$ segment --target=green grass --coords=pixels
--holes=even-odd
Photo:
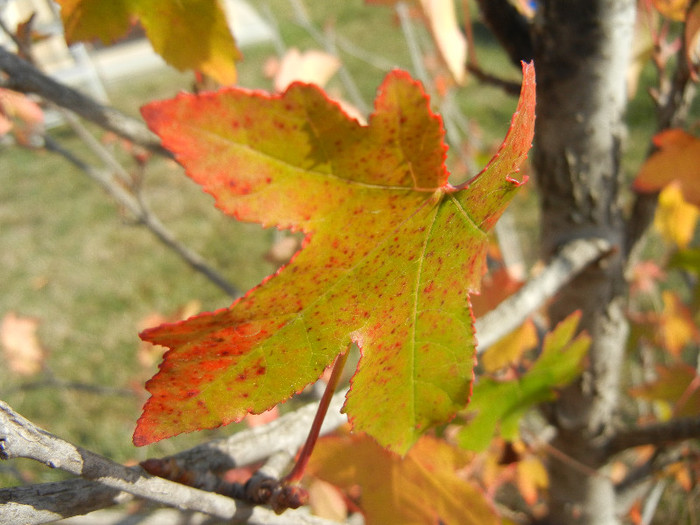
[[[16,378],[5,366],[0,371],[0,397],[27,417],[65,439],[122,462],[175,451],[214,435],[217,430],[170,439],[145,450],[132,447],[131,434],[145,398],[143,383],[156,370],[142,368],[137,359],[139,325],[152,312],[171,313],[192,299],[200,300],[204,311],[229,305],[229,298],[157,241],[147,230],[138,226],[92,181],[55,154],[4,146],[0,151],[0,316],[10,312],[40,318],[39,338],[48,352],[47,367],[60,380],[132,390],[133,395],[106,395],[53,387],[27,390],[21,386],[44,377]],[[154,159],[146,170],[143,195],[160,218],[183,243],[202,254],[240,289],[245,291],[275,269],[264,258],[275,233],[255,225],[239,223],[215,210],[212,198],[204,194],[173,162]],[[339,2],[315,2],[312,17],[319,28],[331,23],[340,35],[400,67],[411,67],[403,37],[390,8],[368,8],[359,0]],[[479,124],[473,130],[485,151],[504,137],[516,100],[494,88],[471,82],[459,93],[459,103],[465,114]],[[173,72],[158,72],[109,89],[117,108],[136,116],[140,103],[168,96],[191,86],[192,75]],[[306,49],[319,47],[304,29],[294,23],[288,0],[269,1],[286,45]],[[269,88],[271,83],[262,73],[264,61],[275,53],[270,44],[244,49],[245,60],[240,66],[240,83],[245,86]],[[385,73],[354,57],[343,55],[344,63],[369,104]],[[480,60],[485,69],[516,79],[518,72],[480,31]],[[537,230],[534,190],[515,201],[517,221],[532,236]],[[17,466],[37,481],[55,480],[59,474],[23,461]],[[50,133],[65,146],[89,158],[83,145],[66,129]],[[12,475],[0,469],[0,486],[18,483]],[[635,115],[648,137],[652,116]],[[335,77],[328,90],[342,90],[342,83]]]

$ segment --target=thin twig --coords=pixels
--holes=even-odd
[[[531,314],[541,307],[575,276],[592,263],[611,252],[612,248],[609,242],[601,238],[575,239],[564,246],[541,273],[531,279],[517,292],[501,303],[498,307],[476,320],[475,325],[478,341],[478,352],[482,352],[523,323]]]
[[[305,6],[302,0],[289,0],[293,8],[298,24],[303,28],[329,53],[334,56],[338,56],[337,49],[333,40],[323,35],[312,23]],[[341,63],[338,73],[352,103],[364,116],[370,113],[370,107],[364,100],[358,87],[346,67]]]
[[[520,94],[521,84],[516,82],[510,81],[486,72],[479,66],[471,63],[466,66],[468,71],[479,80],[484,83],[492,85],[502,89],[506,93],[510,95],[517,96]]]
[[[416,76],[422,83],[426,89],[430,89],[429,76],[423,62],[423,58],[415,31],[413,26],[408,7],[405,2],[398,2],[395,7],[405,39],[411,60],[413,70]]]
[[[683,41],[676,55],[676,67],[673,77],[670,82],[666,83],[667,88],[664,93],[660,96],[657,111],[657,133],[669,128],[680,127],[684,124],[696,91],[686,59],[687,45],[683,35]],[[631,215],[627,223],[625,250],[630,265],[637,260],[636,254],[641,248],[640,241],[651,224],[656,211],[658,196],[658,192],[638,193],[635,198]],[[655,146],[651,145],[647,157],[657,151]]]
[[[134,215],[139,222],[145,226],[164,244],[178,255],[194,269],[204,275],[225,292],[233,298],[239,295],[239,291],[214,269],[210,267],[203,257],[180,243],[175,237],[145,205],[114,180],[110,172],[98,169],[84,162],[71,152],[64,148],[49,136],[44,137],[46,149],[59,154],[94,180],[121,205]]]
[[[304,474],[307,465],[318,438],[334,392],[337,387],[349,354],[349,350],[346,351],[337,357],[333,366],[332,373],[322,397],[319,403],[318,410],[315,416],[306,441],[291,472],[285,478],[285,483],[293,484],[300,482]]]
[[[54,80],[40,71],[30,63],[21,59],[0,45],[0,70],[5,72],[8,76],[2,83],[3,87],[24,93],[33,93],[60,106],[70,110],[105,129],[109,130],[124,138],[153,152],[172,159],[172,154],[163,148],[159,138],[154,134],[140,121],[132,118],[111,107],[102,105],[77,91]]]

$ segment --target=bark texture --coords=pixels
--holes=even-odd
[[[583,310],[582,326],[593,338],[588,369],[581,380],[564,391],[548,415],[559,433],[553,445],[566,455],[596,471],[597,475],[584,472],[573,462],[564,462],[552,457],[548,469],[552,483],[550,489],[550,523],[605,525],[617,523],[613,485],[605,474],[606,460],[602,445],[612,430],[612,419],[616,409],[620,370],[628,329],[624,314],[625,285],[622,262],[625,225],[619,201],[621,147],[626,133],[623,118],[626,105],[625,77],[632,41],[636,4],[635,0],[542,0],[532,30],[538,86],[537,119],[533,158],[542,201],[542,249],[545,257],[551,257],[559,247],[573,239],[596,237],[607,240],[618,251],[582,273],[563,290],[549,311],[554,324],[575,310]]]

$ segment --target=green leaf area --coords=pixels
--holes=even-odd
[[[403,72],[391,72],[381,86],[367,127],[350,118],[317,87],[295,83],[281,96],[233,88],[149,104],[141,110],[147,122],[187,170],[189,176],[215,197],[218,208],[239,219],[306,233],[304,245],[288,265],[225,309],[145,331],[142,339],[169,347],[159,372],[146,385],[151,394],[136,428],[134,443],[142,445],[183,432],[218,426],[264,411],[314,382],[328,365],[354,341],[362,353],[344,409],[355,429],[368,432],[387,448],[402,454],[430,427],[448,420],[469,401],[473,371],[475,347],[468,293],[477,291],[485,259],[487,233],[523,181],[514,178],[530,147],[534,125],[534,67],[526,65],[520,102],[504,144],[486,169],[461,188],[447,183],[443,121],[431,112],[428,99],[420,85]]]
[[[66,40],[70,43],[98,38],[105,44],[111,43],[126,34],[135,18],[141,23],[153,48],[167,63],[180,70],[190,69],[202,71],[224,85],[236,82],[235,61],[241,58],[230,31],[225,14],[219,2],[210,0],[57,0],[61,8],[61,16],[65,29]]]
[[[580,312],[575,312],[563,321],[545,338],[541,355],[528,371],[516,380],[502,381],[484,378],[474,387],[473,402],[469,405],[468,414],[473,414],[473,418],[458,434],[459,445],[470,450],[481,451],[486,449],[497,431],[505,439],[511,440],[518,436],[518,423],[526,411],[536,404],[555,399],[555,389],[565,386],[581,373],[583,360],[590,345],[590,337],[583,333],[574,338],[580,318]]]

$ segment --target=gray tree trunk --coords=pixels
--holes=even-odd
[[[550,460],[550,524],[616,524],[614,487],[606,475],[606,461],[600,449],[603,438],[610,432],[618,401],[619,377],[628,329],[624,314],[626,287],[623,276],[624,221],[619,201],[621,148],[625,134],[623,117],[626,106],[626,74],[630,56],[636,11],[636,0],[544,0],[539,3],[537,18],[532,32],[538,85],[536,128],[533,161],[541,196],[542,220],[541,244],[544,256],[549,257],[566,241],[580,237],[600,236],[619,248],[618,253],[586,271],[563,291],[550,309],[552,321],[557,322],[576,309],[583,310],[582,326],[593,338],[587,370],[581,380],[564,391],[548,415],[559,433],[553,445],[574,461]]]

